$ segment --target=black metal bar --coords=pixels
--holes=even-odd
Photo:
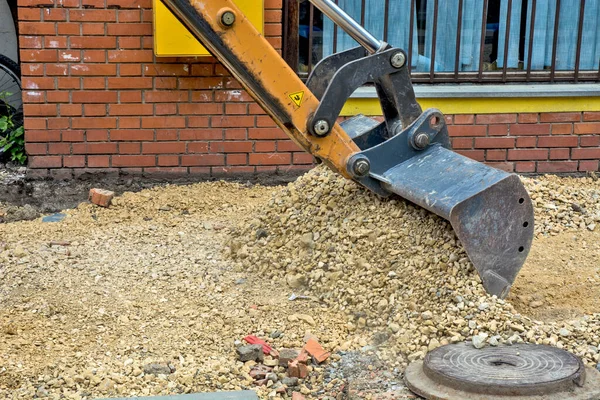
[[[506,31],[504,47],[504,60],[502,70],[502,82],[506,82],[507,73],[508,65],[508,58],[509,44],[511,28],[512,6],[512,0],[508,0],[507,20],[506,27]]]
[[[479,69],[478,80],[480,83],[483,79],[483,62],[485,47],[485,42],[487,31],[486,26],[487,28],[487,16],[488,10],[489,0],[484,0],[483,6],[482,25],[481,39],[479,59]]]
[[[578,35],[577,42],[576,55],[574,75],[574,80],[576,84],[579,79],[579,74],[581,57],[582,41],[583,29],[585,14],[585,0],[581,0],[581,3],[579,15]]]
[[[457,31],[456,36],[456,54],[454,70],[455,75],[455,79],[458,79],[459,70],[460,66],[461,50],[461,40],[462,24],[463,10],[464,0],[459,0],[458,11]]]
[[[386,43],[388,40],[389,18],[389,4],[390,0],[385,0],[384,9],[384,28],[383,39]]]
[[[557,48],[559,28],[561,2],[561,0],[557,0],[556,7],[555,20],[553,36],[553,43],[552,60],[550,78],[550,82],[554,82],[555,78],[556,70],[556,62]]]
[[[429,70],[430,76],[430,83],[434,83],[435,71],[435,61],[436,51],[437,31],[438,9],[439,4],[438,1],[440,0],[434,0],[434,10],[432,43],[431,59],[430,72]]]
[[[285,2],[284,33],[284,37],[283,54],[288,64],[296,71],[298,71],[299,63],[299,2],[296,0],[289,0]]]
[[[408,67],[409,73],[412,73],[412,63],[413,49],[414,31],[415,17],[414,19],[415,11],[415,4],[416,0],[411,0],[410,15],[410,24],[408,52]]]
[[[308,69],[309,75],[312,70],[313,48],[314,37],[313,39],[314,16],[314,7],[312,3],[309,3],[309,22],[308,45]]]
[[[337,53],[337,47],[338,31],[338,27],[334,22],[333,42],[334,40],[333,47],[333,52],[334,54]],[[340,0],[335,0],[335,4],[338,5],[338,1]]]
[[[366,18],[365,19],[366,9],[366,0],[362,0],[361,7],[361,17],[360,23],[364,28],[365,24]]]
[[[531,70],[533,54],[532,53],[533,49],[534,33],[535,29],[536,9],[536,0],[532,0],[531,12],[530,35],[528,49],[528,56],[526,74],[526,81],[529,82],[531,75]]]

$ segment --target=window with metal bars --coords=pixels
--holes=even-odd
[[[413,81],[427,83],[569,82],[600,82],[600,0],[336,0],[340,6],[376,36],[407,52]],[[329,55],[359,45],[307,1],[289,0],[286,4],[285,54],[291,65],[296,67],[299,74],[305,78],[320,60]]]

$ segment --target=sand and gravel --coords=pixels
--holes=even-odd
[[[383,380],[378,391],[403,391],[399,382],[407,361],[422,358],[428,350],[448,342],[469,341],[481,346],[524,341],[551,344],[577,353],[590,366],[599,363],[600,311],[600,182],[594,178],[528,178],[524,180],[536,206],[536,237],[530,258],[506,302],[486,295],[470,263],[447,222],[399,199],[382,200],[320,166],[286,187],[249,186],[220,182],[156,188],[117,197],[109,210],[83,203],[58,224],[35,221],[0,224],[0,398],[92,399],[97,397],[171,394],[221,390],[258,389],[261,398],[277,397],[269,387],[255,388],[249,374],[251,365],[236,361],[235,345],[248,333],[264,338],[276,348],[300,348],[310,335],[335,354],[325,365],[311,367],[310,376],[294,388],[310,398],[351,398],[355,384],[344,366],[353,363]],[[378,390],[372,388],[353,397],[372,398]],[[276,368],[279,381],[285,377],[283,368]],[[290,301],[292,293],[309,297]]]

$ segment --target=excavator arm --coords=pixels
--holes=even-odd
[[[313,4],[356,40],[361,46],[326,58],[318,64],[305,84],[247,19],[232,0],[161,0],[173,13],[232,74],[283,130],[302,148],[321,160],[335,171],[382,196],[396,194],[449,220],[478,272],[487,291],[502,298],[506,296],[526,258],[532,242],[534,221],[531,200],[518,177],[471,160],[452,151],[443,113],[434,109],[423,111],[416,100],[407,65],[405,52],[375,38],[330,0],[311,0]],[[379,97],[385,120],[381,123],[361,115],[339,124],[337,120],[345,102],[355,90],[366,83],[374,83]]]

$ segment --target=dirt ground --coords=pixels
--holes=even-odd
[[[534,243],[527,261],[517,280],[509,298],[518,310],[524,314],[536,319],[546,321],[561,321],[575,318],[588,314],[600,313],[600,232],[564,232],[552,237],[537,239]]]
[[[115,200],[111,208],[103,209],[87,204],[65,212],[68,218],[58,223],[42,223],[38,220],[0,224],[0,398],[23,399],[42,397],[53,399],[92,399],[98,397],[174,394],[224,390],[257,389],[262,399],[274,397],[270,388],[256,388],[248,374],[251,366],[236,360],[235,346],[246,334],[256,334],[278,348],[300,348],[308,336],[316,336],[325,348],[336,353],[325,365],[310,367],[309,377],[291,390],[303,392],[308,398],[337,399],[373,398],[382,393],[397,399],[415,398],[401,385],[405,357],[388,358],[377,349],[380,343],[394,338],[377,328],[356,329],[348,323],[348,316],[300,288],[294,290],[284,279],[273,279],[239,268],[229,259],[227,244],[233,231],[245,223],[282,188],[214,182],[199,184],[151,188],[135,194],[128,192]],[[535,240],[531,255],[508,300],[526,317],[547,322],[563,321],[600,312],[600,233],[583,230],[562,232]],[[144,367],[156,362],[170,365],[172,374],[149,374]],[[291,294],[308,294],[308,299],[288,300]],[[282,379],[285,371],[276,369]]]

